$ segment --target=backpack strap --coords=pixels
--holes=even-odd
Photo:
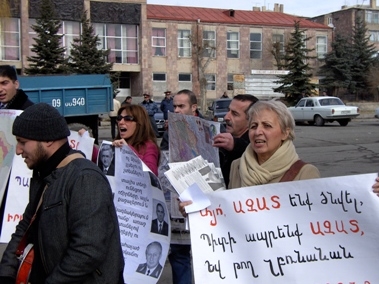
[[[301,160],[297,160],[294,164],[292,164],[290,168],[284,174],[279,182],[282,182],[293,181],[296,176],[300,171],[303,166],[308,164]]]
[[[57,167],[57,168],[61,168],[67,165],[72,161],[79,158],[84,158],[84,156],[82,154],[78,153],[73,153],[75,154],[71,154],[67,156],[61,161]]]

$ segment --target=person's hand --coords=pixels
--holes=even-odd
[[[81,137],[90,137],[89,133],[86,129],[82,128],[78,131],[78,132]]]
[[[179,210],[183,216],[183,217],[187,217],[187,214],[185,210],[185,206],[189,205],[193,203],[192,201],[186,201],[182,202],[179,202]]]
[[[126,141],[123,139],[117,139],[119,140],[114,140],[112,143],[113,146],[118,147],[122,147],[124,145],[128,145]]]
[[[213,140],[213,146],[226,149],[228,151],[232,151],[234,147],[234,140],[233,136],[229,133],[220,133],[216,135]]]
[[[379,177],[377,177],[375,181],[376,181],[372,187],[373,188],[373,192],[377,194],[378,197],[379,195]]]

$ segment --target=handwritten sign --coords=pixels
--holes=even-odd
[[[292,283],[376,283],[379,278],[379,271],[376,264],[379,250],[379,240],[377,229],[379,218],[379,198],[372,191],[371,187],[377,174],[360,175],[281,183],[222,191],[209,194],[212,205],[206,209],[189,215],[195,279],[196,283]]]

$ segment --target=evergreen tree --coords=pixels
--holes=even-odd
[[[42,0],[40,10],[40,18],[36,19],[36,24],[32,25],[32,29],[37,33],[37,37],[35,38],[35,42],[31,50],[36,54],[26,58],[30,63],[28,68],[24,68],[27,74],[59,74],[66,73],[67,69],[66,60],[64,56],[65,48],[61,46],[61,40],[63,36],[57,34],[61,26],[60,20],[56,20],[57,18],[51,0]]]
[[[352,74],[352,83],[349,88],[349,92],[356,94],[357,98],[362,92],[366,92],[369,87],[368,76],[369,78],[370,68],[374,65],[376,52],[374,45],[369,43],[370,39],[369,40],[368,30],[364,21],[359,17],[356,20],[356,24],[353,30],[353,40],[351,49],[352,51],[352,66],[351,70]]]
[[[109,50],[99,50],[98,47],[100,45],[100,41],[99,36],[95,35],[94,30],[88,18],[86,12],[84,12],[81,19],[82,29],[81,36],[73,40],[72,46],[71,53],[69,57],[69,64],[70,72],[81,74],[104,74],[109,73],[112,68],[113,63],[107,63],[106,60]]]
[[[315,57],[308,56],[308,53],[315,49],[306,49],[306,43],[311,37],[305,37],[305,30],[300,30],[300,26],[299,21],[295,21],[294,30],[291,34],[291,37],[287,46],[286,47],[286,53],[284,57],[285,64],[283,69],[289,71],[289,73],[285,75],[278,75],[279,80],[275,82],[282,85],[274,89],[274,92],[279,92],[284,93],[288,101],[292,103],[297,101],[305,94],[310,94],[314,92],[316,85],[310,82],[312,76],[311,69],[307,61]]]
[[[351,44],[349,44],[346,38],[338,34],[337,34],[335,39],[332,43],[332,51],[325,56],[324,61],[325,64],[320,67],[319,75],[324,77],[321,82],[323,88],[331,89],[333,94],[338,94],[339,89],[349,89],[352,81],[352,73],[351,73],[353,61],[351,49]]]

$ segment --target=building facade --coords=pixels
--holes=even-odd
[[[274,11],[268,11],[264,8],[255,7],[249,11],[155,5],[146,4],[146,0],[52,0],[57,14],[62,22],[61,33],[63,37],[62,43],[67,49],[68,55],[72,40],[80,35],[80,19],[83,11],[87,11],[96,33],[100,39],[100,48],[111,49],[107,60],[114,63],[113,71],[120,72],[120,98],[129,95],[139,97],[146,92],[152,94],[158,101],[166,90],[176,91],[185,88],[192,89],[199,95],[202,81],[207,91],[207,99],[211,100],[220,96],[226,91],[231,95],[245,92],[245,79],[252,76],[252,70],[265,70],[269,73],[277,68],[272,52],[274,43],[279,43],[279,52],[284,52],[284,48],[294,28],[295,21],[300,21],[301,29],[306,29],[305,36],[312,38],[307,43],[307,48],[315,49],[312,53],[316,58],[308,63],[316,71],[324,54],[329,52],[333,29],[322,23],[317,23],[283,13],[283,6],[275,4]],[[31,27],[39,16],[39,5],[42,0],[11,0],[11,18],[1,19],[0,28],[0,64],[10,64],[15,66],[21,75],[28,64],[27,57],[31,55],[30,49],[34,41],[35,34]]]

